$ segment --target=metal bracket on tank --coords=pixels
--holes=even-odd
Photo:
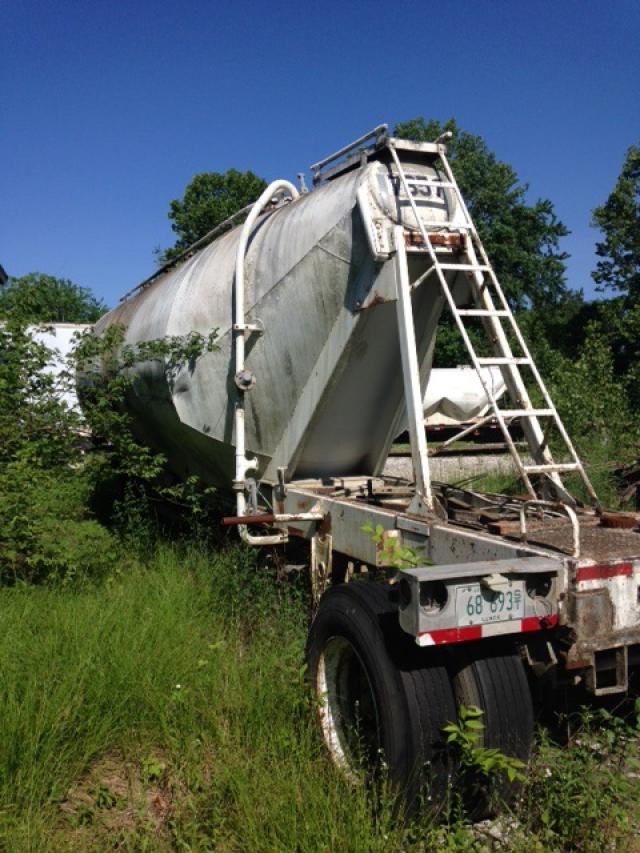
[[[236,387],[243,393],[251,390],[256,384],[256,376],[246,367],[241,371],[240,371],[235,375],[234,380]]]
[[[265,330],[264,325],[261,320],[256,320],[256,323],[234,323],[231,329],[235,332],[244,331],[250,334],[254,333],[260,335],[264,334]]]

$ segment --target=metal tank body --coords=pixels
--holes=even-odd
[[[286,466],[288,479],[380,473],[403,414],[404,402],[395,300],[395,270],[392,256],[372,252],[372,234],[382,221],[402,222],[410,232],[415,225],[409,205],[399,200],[389,164],[373,162],[327,181],[311,192],[259,218],[246,253],[246,323],[260,323],[265,332],[246,337],[246,363],[256,378],[255,387],[245,395],[247,452],[259,458],[258,479],[276,480],[278,467]],[[235,258],[241,228],[234,228],[104,316],[94,327],[97,335],[114,322],[126,326],[126,343],[218,330],[217,349],[171,376],[161,362],[140,363],[128,404],[139,438],[166,453],[171,467],[178,475],[197,474],[209,483],[229,486],[234,476],[234,410],[239,393],[235,385],[232,337]],[[413,304],[423,389],[428,377],[443,298],[436,283],[414,290]],[[432,229],[452,216],[452,198],[444,193],[421,202],[420,214]],[[403,168],[434,178],[438,172],[410,151],[403,153]],[[410,256],[415,276],[427,267],[427,258]]]

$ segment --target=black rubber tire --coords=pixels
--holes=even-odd
[[[484,729],[478,743],[485,747],[498,749],[506,755],[518,758],[526,764],[530,758],[534,734],[534,712],[531,692],[522,660],[514,645],[502,639],[460,645],[450,649],[451,677],[457,705],[476,706],[482,710]],[[503,802],[513,801],[521,786],[505,777],[490,790],[475,788],[470,809],[475,818],[492,813]]]
[[[437,807],[445,798],[451,773],[449,753],[441,727],[455,719],[456,709],[445,657],[439,650],[419,650],[411,639],[399,627],[396,607],[390,602],[390,587],[374,582],[359,581],[332,587],[322,598],[309,632],[307,647],[307,661],[311,685],[318,699],[320,724],[331,756],[350,778],[375,773],[380,758],[384,759],[392,783],[402,794],[408,808],[414,811],[422,800]],[[370,722],[368,758],[373,767],[362,768],[349,745],[349,722],[350,691],[337,688],[341,666],[347,673],[363,671],[366,675],[366,686],[372,696],[373,718]]]

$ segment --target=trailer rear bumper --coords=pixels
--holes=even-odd
[[[389,547],[408,548],[424,562],[422,566],[399,569],[393,580],[400,626],[422,647],[470,643],[503,635],[518,639],[532,661],[564,671],[572,682],[582,681],[597,694],[627,690],[627,672],[640,656],[640,559],[628,554],[638,554],[637,534],[603,529],[593,513],[581,518],[582,559],[571,556],[562,545],[571,544],[570,525],[551,525],[535,533],[540,542],[523,541],[518,529],[505,536],[435,518],[422,519],[406,511],[413,487],[395,479],[354,477],[289,484],[281,511],[292,513],[316,513],[324,516],[322,525],[296,525],[295,533],[312,541],[312,554],[326,547],[350,562],[353,572],[364,566],[388,568]],[[330,583],[330,554],[311,561],[322,569],[322,578]]]
[[[526,633],[553,628],[558,623],[559,561],[543,558],[527,557],[405,569],[399,575],[399,618],[401,627],[421,646],[439,645],[477,640],[501,635]]]
[[[491,625],[481,625],[447,629],[436,629],[432,631],[426,631],[416,636],[416,643],[422,647],[472,641],[508,634],[521,633],[526,633],[551,629],[557,625],[558,618],[555,614],[547,617],[528,617],[519,621],[515,620]]]

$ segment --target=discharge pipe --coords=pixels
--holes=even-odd
[[[256,327],[245,322],[245,258],[249,237],[257,219],[267,205],[271,203],[275,195],[286,192],[295,200],[299,197],[299,192],[293,184],[285,180],[275,180],[265,189],[253,206],[243,226],[236,254],[234,298],[234,321],[233,325],[235,368],[235,383],[240,393],[235,409],[236,466],[233,487],[236,492],[236,504],[237,516],[241,518],[246,516],[246,476],[248,472],[257,470],[258,460],[254,457],[247,458],[245,440],[245,411],[244,396],[255,385],[255,378],[245,365],[245,335],[247,331],[255,331]],[[255,536],[250,534],[246,524],[240,524],[238,528],[241,539],[249,545],[275,545],[287,541],[288,535],[286,530],[276,534]]]

